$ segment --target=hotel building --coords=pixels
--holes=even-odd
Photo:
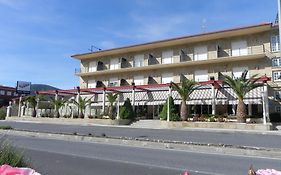
[[[80,83],[81,93],[90,94],[94,94],[92,110],[101,108],[105,110],[106,103],[105,93],[112,92],[121,92],[122,94],[118,101],[121,105],[125,98],[130,98],[136,108],[140,108],[146,112],[146,118],[158,118],[159,108],[165,101],[168,96],[169,87],[168,86],[171,81],[178,83],[186,79],[194,80],[201,83],[203,86],[192,94],[188,104],[192,113],[234,114],[237,102],[236,97],[231,89],[221,84],[223,78],[223,74],[239,78],[246,69],[248,72],[247,77],[257,74],[263,78],[264,86],[251,91],[247,96],[245,101],[249,115],[265,115],[268,117],[269,113],[277,112],[281,112],[280,97],[281,99],[281,66],[278,26],[271,23],[261,24],[181,37],[116,48],[94,52],[73,55],[72,57],[80,61],[80,69],[75,71],[76,75],[80,77]],[[176,104],[180,104],[180,98],[176,92],[170,92],[174,99]]]

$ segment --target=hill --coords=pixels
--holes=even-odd
[[[53,90],[60,90],[57,88],[49,85],[41,84],[32,84],[31,87],[31,94],[35,94],[36,91],[40,91]]]

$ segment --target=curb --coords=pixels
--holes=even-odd
[[[75,133],[71,134],[67,133],[56,133],[42,132],[23,130],[0,130],[0,134],[9,135],[21,136],[41,138],[50,139],[62,140],[67,141],[80,141],[93,143],[107,144],[127,146],[131,146],[143,148],[162,149],[166,149],[178,151],[188,151],[206,153],[213,153],[242,156],[262,157],[266,158],[270,158],[281,159],[281,149],[257,147],[241,146],[222,144],[199,143],[195,142],[169,141],[171,140],[146,139],[142,138],[116,137],[109,137],[105,135],[101,136],[96,136],[92,134],[86,135]]]

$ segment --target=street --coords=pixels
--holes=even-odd
[[[226,144],[244,146],[260,147],[273,148],[281,148],[281,135],[274,135],[257,133],[237,132],[233,131],[233,132],[222,131],[218,132],[207,130],[183,130],[161,129],[146,129],[123,127],[95,126],[84,126],[72,125],[54,124],[32,123],[20,122],[4,121],[0,121],[0,125],[9,125],[16,129],[29,130],[41,132],[62,133],[66,133],[73,134],[74,132],[87,135],[90,133],[93,135],[98,136],[104,135],[112,137],[130,137],[137,138],[158,139],[178,141],[196,142],[203,143]]]
[[[226,155],[211,153],[201,153],[193,152],[188,150],[184,151],[168,150],[122,146],[106,144],[91,143],[74,141],[66,141],[19,136],[7,136],[11,142],[19,147],[24,148],[26,156],[30,157],[32,164],[35,169],[43,174],[58,175],[66,174],[71,175],[87,174],[96,175],[109,175],[113,174],[120,175],[172,175],[174,174],[179,175],[183,170],[188,169],[191,175],[221,175],[225,174],[230,175],[245,175],[250,165],[253,164],[255,168],[271,168],[280,169],[281,165],[281,159],[230,155]]]

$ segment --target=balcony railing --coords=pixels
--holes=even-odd
[[[221,48],[223,47],[218,47],[216,51],[216,55],[212,55],[215,57],[212,59],[218,58],[217,59],[221,58],[234,57],[256,55],[266,53],[266,51],[264,45],[261,45],[257,46],[248,46],[247,49],[236,50]],[[75,74],[85,73],[101,71],[106,70],[108,70],[101,61],[98,65],[96,70],[92,70],[86,67],[87,68],[81,68],[75,69]],[[194,61],[195,54],[188,54],[183,52],[180,56],[180,62],[185,62]],[[160,64],[155,57],[151,54],[149,54],[148,66],[158,64]],[[127,68],[131,68],[132,66],[133,65],[128,65],[128,61],[124,59],[120,64],[120,68],[119,69]]]

